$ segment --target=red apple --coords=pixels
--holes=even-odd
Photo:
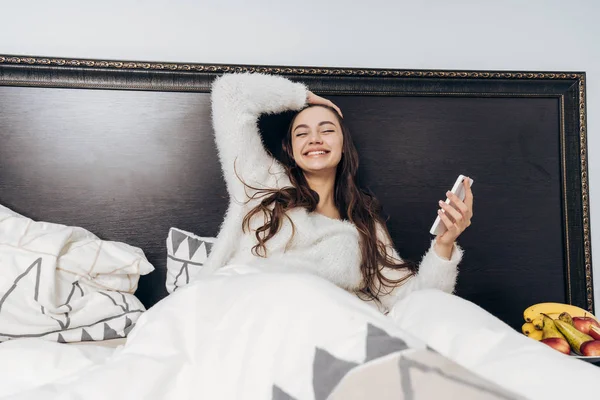
[[[589,334],[591,324],[592,325],[594,325],[600,328],[600,323],[593,318],[591,317],[573,317],[573,324],[577,330],[578,329],[581,333]]]
[[[596,340],[600,340],[600,328],[594,325],[591,325],[590,328],[589,335]]]
[[[542,339],[541,342],[553,348],[558,351],[568,355],[570,354],[571,350],[570,346],[566,340],[561,338],[545,338],[547,339]]]
[[[582,355],[587,356],[600,356],[600,340],[595,340],[591,341],[588,341],[583,343],[580,348]]]

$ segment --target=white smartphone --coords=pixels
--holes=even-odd
[[[466,195],[464,187],[463,182],[466,177],[460,174],[451,190],[461,201],[464,201],[465,195]],[[438,214],[430,230],[430,234],[437,236],[443,234],[447,229],[445,225]],[[473,183],[473,179],[469,178],[469,187],[471,187]],[[447,198],[445,203],[450,204],[450,200]]]

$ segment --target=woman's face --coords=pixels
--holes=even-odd
[[[341,160],[343,147],[343,134],[337,118],[334,112],[326,108],[315,106],[306,109],[299,113],[296,118],[292,127],[291,140],[293,157],[297,165],[306,173],[312,174],[335,173],[337,166]]]

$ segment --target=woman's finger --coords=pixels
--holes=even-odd
[[[307,101],[309,104],[316,105],[323,105],[331,107],[339,114],[339,116],[343,118],[343,115],[340,108],[330,100],[317,95],[309,91],[308,90],[307,97]]]
[[[440,218],[446,227],[448,232],[450,232],[450,235],[454,236],[458,231],[458,227],[455,223],[451,221],[445,213],[440,210],[438,210],[438,214]]]
[[[453,207],[443,201],[440,200],[438,203],[443,210],[453,218],[455,222],[460,223],[464,218],[464,216],[458,211]]]
[[[469,179],[468,176],[465,180],[464,178],[463,184],[465,188],[465,198],[464,202],[467,207],[472,211],[473,203],[473,194],[469,183]]]
[[[455,208],[465,216],[468,211],[468,206],[462,201],[461,201],[459,197],[452,193],[452,192],[448,191],[446,194],[451,201],[456,207]]]

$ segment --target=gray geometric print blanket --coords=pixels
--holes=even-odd
[[[207,277],[199,278],[160,301],[139,318],[126,343],[105,360],[85,369],[63,372],[65,378],[19,392],[15,399],[85,398],[90,399],[124,398],[163,399],[237,399],[310,400],[368,398],[420,399],[443,398],[482,399],[515,399],[519,397],[479,377],[429,349],[418,339],[406,333],[391,320],[352,295],[321,278],[306,273],[268,272],[244,265],[230,265]]]

